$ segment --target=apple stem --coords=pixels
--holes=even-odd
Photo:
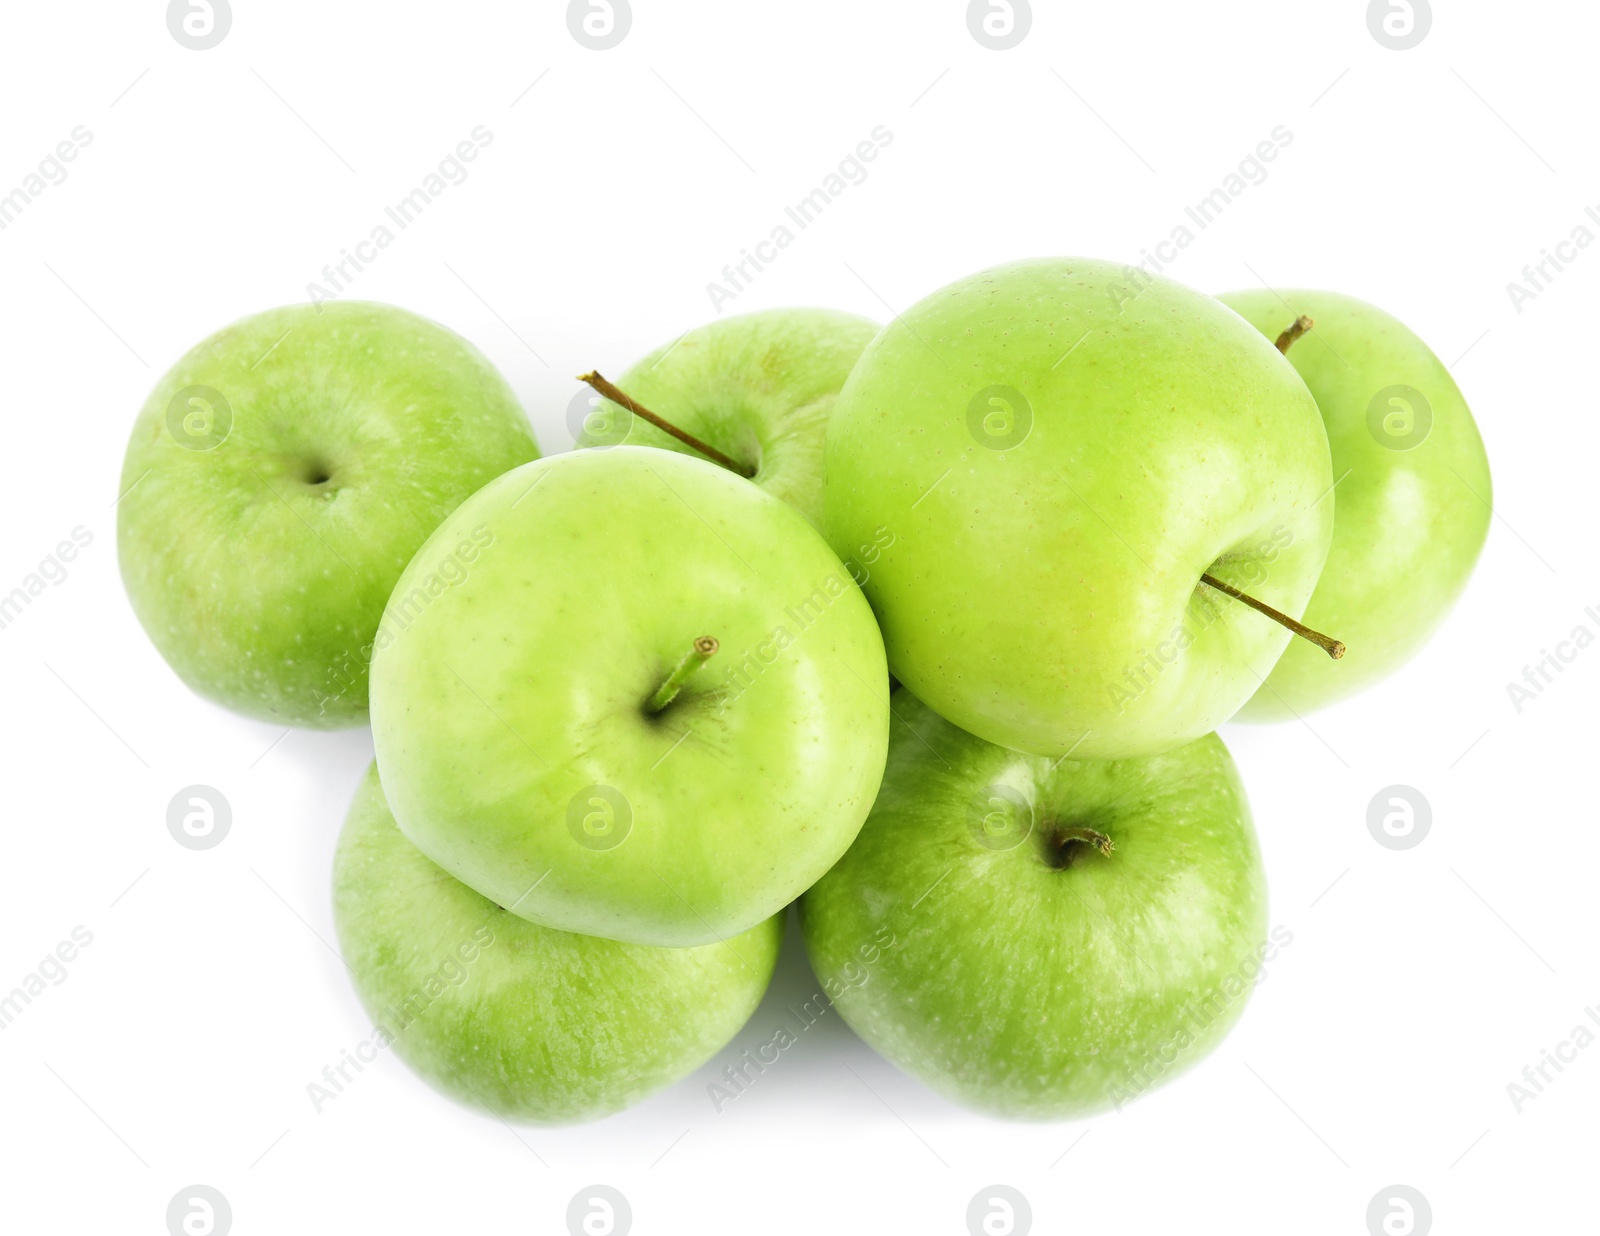
[[[677,696],[685,683],[719,648],[719,640],[709,636],[702,636],[695,640],[690,650],[680,661],[647,702],[646,708],[649,713],[656,714],[665,709]]]
[[[1279,335],[1275,341],[1275,346],[1280,352],[1286,354],[1289,347],[1299,338],[1311,329],[1314,324],[1313,319],[1305,315],[1300,315],[1286,328]]]
[[[603,396],[650,423],[725,468],[747,478],[753,477],[754,472],[717,449],[689,434],[640,404],[596,371],[592,371],[577,378]]]
[[[1322,648],[1333,660],[1341,659],[1347,651],[1346,645],[1341,641],[1316,631],[1208,573],[1201,575],[1201,582],[1239,601],[1283,626],[1295,634]]]
[[[1073,866],[1076,848],[1080,845],[1090,846],[1108,858],[1114,850],[1114,843],[1110,837],[1094,829],[1084,826],[1064,826],[1055,829],[1049,833],[1051,851],[1048,864],[1061,871]]]
[[[1114,843],[1110,837],[1094,829],[1083,826],[1069,826],[1058,829],[1054,834],[1058,846],[1064,846],[1067,842],[1078,841],[1091,845],[1103,855],[1110,856],[1114,849]]]

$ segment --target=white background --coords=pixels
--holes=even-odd
[[[1388,51],[1369,33],[1363,3],[1043,4],[1015,50],[987,51],[968,32],[963,2],[635,0],[631,33],[608,52],[579,46],[558,3],[421,4],[235,0],[231,32],[211,51],[185,50],[168,32],[162,2],[8,5],[0,22],[0,195],[81,124],[94,141],[0,236],[6,440],[0,500],[0,593],[12,589],[79,524],[94,536],[67,576],[0,633],[6,802],[0,899],[0,991],[18,983],[80,923],[95,941],[0,1037],[0,1206],[16,1231],[163,1233],[168,1199],[198,1181],[230,1199],[236,1232],[564,1232],[568,1199],[596,1181],[626,1193],[638,1232],[962,1232],[974,1192],[1004,1182],[1030,1198],[1036,1231],[1365,1232],[1373,1194],[1397,1182],[1423,1191],[1437,1232],[1590,1231],[1600,1048],[1586,1050],[1518,1114],[1506,1088],[1597,1005],[1596,651],[1587,650],[1519,714],[1505,685],[1580,624],[1600,633],[1594,482],[1597,246],[1517,312],[1505,287],[1600,204],[1594,134],[1592,5],[1440,4],[1419,47]],[[1010,1125],[967,1114],[900,1074],[828,1017],[724,1113],[706,1098],[715,1065],[642,1106],[587,1128],[512,1130],[438,1097],[387,1055],[318,1115],[305,1086],[372,1032],[333,948],[328,876],[337,827],[370,754],[369,734],[289,732],[229,715],[187,693],[140,633],[117,578],[113,505],[126,433],[149,388],[186,347],[237,316],[295,300],[479,124],[493,144],[350,289],[439,319],[483,347],[518,389],[547,453],[568,449],[573,373],[627,363],[715,313],[705,288],[881,124],[893,144],[726,312],[788,304],[832,305],[883,319],[954,277],[1011,258],[1068,252],[1137,261],[1279,124],[1294,141],[1168,272],[1206,291],[1268,283],[1334,287],[1376,301],[1412,324],[1452,366],[1478,417],[1495,472],[1497,516],[1471,589],[1426,653],[1378,689],[1302,724],[1226,730],[1251,792],[1273,892],[1272,919],[1294,932],[1234,1034],[1202,1067],[1120,1113],[1063,1125]],[[164,827],[168,800],[192,782],[217,786],[233,804],[233,831],[214,851],[180,849]],[[1421,790],[1434,814],[1422,845],[1394,853],[1367,832],[1368,801],[1395,782]],[[763,1041],[815,984],[792,937],[771,996],[727,1054]]]

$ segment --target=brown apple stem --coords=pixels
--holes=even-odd
[[[1110,856],[1114,849],[1114,843],[1110,837],[1096,830],[1083,826],[1071,826],[1058,829],[1052,834],[1058,848],[1064,848],[1067,843],[1076,841],[1091,845],[1103,855]]]
[[[1091,828],[1083,826],[1065,826],[1051,829],[1046,834],[1047,850],[1045,856],[1046,864],[1056,870],[1064,871],[1073,867],[1080,858],[1084,847],[1091,847],[1107,858],[1113,853],[1114,845],[1110,837]]]
[[[1313,319],[1304,315],[1300,315],[1286,328],[1282,331],[1275,341],[1276,348],[1282,353],[1287,353],[1288,348],[1299,338],[1311,329],[1314,324]]]
[[[640,404],[596,371],[592,371],[578,378],[601,395],[650,423],[725,468],[747,478],[752,477],[754,473],[727,455],[672,424]]]
[[[702,636],[695,640],[690,650],[661,684],[647,703],[646,710],[652,714],[661,712],[676,698],[685,683],[719,648],[719,640],[709,636]]]
[[[1348,650],[1343,642],[1316,631],[1206,572],[1201,577],[1201,582],[1236,599],[1283,626],[1295,634],[1315,644],[1336,660],[1342,658]]]

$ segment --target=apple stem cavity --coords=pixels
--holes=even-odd
[[[585,383],[601,395],[650,423],[711,460],[747,479],[754,477],[754,470],[746,467],[722,452],[682,430],[640,404],[596,371],[579,376],[578,380]]]
[[[1275,346],[1280,353],[1287,353],[1289,347],[1298,339],[1312,328],[1314,324],[1313,319],[1305,315],[1300,315],[1287,327],[1278,336],[1275,341]]]
[[[1332,660],[1342,659],[1347,650],[1346,645],[1341,641],[1316,631],[1208,573],[1201,575],[1201,582],[1233,598],[1250,607],[1324,650]]]
[[[696,639],[690,649],[646,703],[646,710],[652,714],[659,714],[677,697],[686,681],[719,649],[719,641],[713,637],[703,636]]]
[[[1087,826],[1063,826],[1052,831],[1050,835],[1052,846],[1049,864],[1058,869],[1065,869],[1073,865],[1078,849],[1083,846],[1091,847],[1107,858],[1112,855],[1115,845],[1109,836]]]

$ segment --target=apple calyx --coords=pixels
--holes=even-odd
[[[1294,321],[1279,334],[1275,341],[1275,346],[1280,353],[1287,353],[1288,348],[1299,338],[1312,328],[1314,324],[1313,319],[1305,315],[1299,315]]]
[[[1208,573],[1203,573],[1200,578],[1201,582],[1233,598],[1250,607],[1324,650],[1331,659],[1338,660],[1345,655],[1347,648],[1343,642],[1310,628],[1290,617]]]
[[[747,479],[755,476],[755,471],[739,463],[719,450],[698,439],[641,405],[595,370],[577,377],[579,381],[584,382],[601,395],[650,423],[725,468]]]
[[[646,703],[646,711],[651,714],[657,714],[664,710],[677,696],[685,683],[719,648],[719,640],[709,636],[702,636],[695,640],[690,650],[679,662]]]
[[[1113,855],[1114,843],[1109,836],[1089,827],[1076,825],[1057,828],[1048,832],[1048,843],[1047,860],[1050,866],[1058,870],[1065,870],[1073,865],[1084,847],[1090,847],[1107,857]]]

